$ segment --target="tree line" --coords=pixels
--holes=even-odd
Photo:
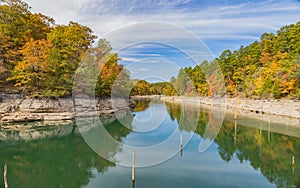
[[[222,52],[220,56],[209,62],[205,60],[195,67],[186,67],[179,70],[176,77],[171,77],[169,82],[150,83],[144,80],[138,81],[133,88],[131,94],[134,95],[149,95],[154,94],[158,95],[179,96],[204,96],[227,95],[233,97],[275,98],[276,99],[283,98],[300,99],[300,22],[284,26],[278,30],[276,34],[272,33],[265,33],[261,36],[259,41],[256,41],[247,46],[242,46],[238,49],[232,51],[228,49]]]
[[[167,95],[173,95],[174,88],[176,91],[175,95],[188,95],[213,96],[215,91],[221,84],[215,83],[218,79],[214,78],[221,75],[224,86],[224,90],[228,96],[234,96],[268,98],[275,98],[277,99],[287,97],[300,99],[300,21],[299,23],[287,25],[279,29],[276,34],[272,33],[265,33],[261,36],[259,41],[256,41],[247,46],[242,46],[237,50],[232,51],[228,49],[222,52],[220,56],[209,62],[205,60],[201,64],[194,67],[188,67],[180,69],[176,78],[172,77],[170,82],[173,87],[164,92]],[[222,74],[218,74],[217,70],[221,70]]]
[[[78,66],[86,51],[90,48],[97,37],[89,27],[71,21],[68,25],[63,25],[55,24],[55,20],[45,15],[39,13],[37,14],[30,11],[31,7],[26,3],[20,0],[0,0],[0,86],[0,90],[11,90],[16,89],[28,95],[35,96],[47,96],[51,97],[56,96],[60,97],[71,95],[73,82],[73,77]],[[105,56],[105,61],[99,62],[98,65],[101,70],[96,87],[96,95],[101,96],[106,96],[110,95],[110,91],[114,80],[120,72],[124,69],[123,65],[118,65],[119,58],[117,54],[111,53],[111,47],[105,39],[101,39],[98,43],[97,47]]]
[[[99,51],[105,57],[98,60],[96,66],[101,70],[96,82],[95,95],[101,97],[111,95],[113,85],[118,86],[115,92],[133,95],[167,95],[208,96],[221,95],[268,98],[300,98],[300,22],[285,26],[279,29],[276,34],[272,33],[264,33],[259,40],[254,42],[247,46],[242,46],[236,50],[224,50],[220,56],[209,62],[205,60],[195,67],[186,67],[180,69],[177,76],[171,78],[170,82],[150,83],[144,80],[130,80],[130,72],[125,69],[123,65],[117,63],[121,58],[115,53],[111,52],[112,48],[106,39],[100,39],[94,50]],[[72,94],[73,79],[75,72],[87,51],[92,45],[97,37],[90,28],[75,22],[71,22],[67,25],[55,24],[55,20],[43,14],[32,13],[29,5],[21,0],[0,0],[0,90],[18,90],[25,94],[33,96],[68,96]],[[122,81],[120,87],[116,81],[118,77]]]

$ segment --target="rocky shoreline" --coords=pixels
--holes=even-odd
[[[159,98],[162,96],[160,95],[134,95],[136,96],[131,96],[132,99],[154,99]]]
[[[133,100],[125,99],[119,99],[113,100],[110,98],[96,99],[92,104],[90,100],[82,99],[76,99],[76,103],[75,108],[73,98],[43,99],[21,98],[13,97],[15,98],[6,98],[0,101],[0,124],[4,124],[20,122],[36,122],[34,121],[46,122],[65,121],[69,122],[78,117],[103,116],[115,114],[119,110],[133,108],[134,104]],[[159,98],[163,101],[178,103],[202,104],[208,106],[215,106],[226,105],[226,109],[229,111],[237,111],[240,113],[244,113],[253,114],[258,117],[258,115],[267,115],[271,117],[280,117],[284,118],[286,117],[298,120],[298,125],[300,120],[300,101],[294,100],[257,100],[253,99],[231,98],[223,99],[203,97],[198,97],[156,96],[154,98]],[[146,98],[138,96],[132,98]]]
[[[168,96],[164,96],[160,98],[162,101],[176,103],[184,103],[189,104],[202,105],[205,107],[216,107],[224,105],[226,112],[231,114],[235,113],[239,115],[246,116],[257,119],[262,119],[265,121],[269,121],[277,123],[286,124],[290,124],[296,126],[300,126],[300,100],[257,100],[253,99],[233,98],[219,99],[221,98],[196,97]]]
[[[96,99],[91,104],[91,100],[85,99],[76,99],[76,103],[74,107],[74,101],[72,98],[44,99],[19,98],[11,98],[0,101],[0,124],[14,123],[19,122],[27,122],[40,121],[44,122],[61,121],[69,121],[75,119],[75,117],[87,117],[113,114],[119,110],[133,107],[134,103],[128,99],[119,99],[113,100],[109,98],[100,99]]]

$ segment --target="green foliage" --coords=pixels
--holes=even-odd
[[[144,80],[139,80],[135,82],[130,94],[131,96],[144,95],[148,95],[152,94],[150,92],[151,84],[148,82]]]
[[[276,34],[270,33],[265,33],[261,36],[261,40],[233,51],[226,50],[217,58],[209,62],[204,60],[200,65],[180,69],[176,78],[172,77],[169,83],[163,82],[151,84],[145,81],[138,81],[130,95],[148,95],[152,94],[163,95],[192,95],[207,96],[224,95],[224,89],[230,96],[244,96],[248,97],[255,96],[266,98],[270,97],[279,98],[284,97],[299,98],[300,88],[300,22],[285,26],[278,30]],[[75,71],[87,50],[94,41],[96,37],[90,28],[71,21],[68,25],[55,25],[55,21],[51,18],[42,14],[35,14],[31,12],[28,4],[20,0],[1,0],[0,9],[0,85],[10,84],[27,93],[36,93],[47,96],[66,96],[71,94]],[[123,66],[118,64],[119,59],[118,54],[111,53],[112,47],[106,39],[100,39],[96,46],[102,58],[97,60],[95,70],[89,69],[91,73],[97,69],[102,73],[98,76],[95,87],[96,96],[110,96],[113,85],[117,84],[115,95],[129,94],[134,81],[130,81],[129,73]],[[85,91],[92,94],[92,91]]]
[[[186,92],[187,87],[188,83],[188,78],[189,80],[187,73],[185,73],[189,70],[185,71],[184,69],[180,69],[178,74],[177,77],[175,86],[176,90],[179,95],[184,95]]]
[[[20,90],[29,95],[56,96],[67,96],[71,94],[73,83],[73,77],[78,66],[81,61],[87,65],[82,67],[85,72],[77,73],[85,78],[80,80],[79,85],[75,88],[75,92],[84,92],[87,94],[93,94],[95,89],[96,96],[109,96],[114,82],[120,72],[122,72],[121,77],[129,80],[129,73],[123,70],[123,66],[117,63],[119,59],[118,55],[110,53],[112,48],[107,40],[101,39],[98,43],[97,48],[90,50],[98,53],[98,59],[94,59],[87,53],[85,58],[84,55],[91,46],[96,38],[92,31],[89,27],[81,25],[75,22],[71,22],[67,25],[55,25],[53,19],[41,14],[34,14],[30,12],[30,7],[26,3],[19,0],[2,0],[0,7],[0,70],[1,76],[0,78],[2,83],[8,81],[12,83]],[[89,78],[99,72],[101,72],[97,80]],[[90,91],[82,91],[87,88]],[[96,83],[91,88],[92,83]]]
[[[166,95],[171,96],[176,95],[176,91],[172,84],[171,84],[168,82],[162,82],[150,83],[144,80],[131,80],[132,89],[130,93],[131,96],[140,95]]]
[[[48,39],[54,46],[53,50],[53,54],[50,61],[58,65],[55,70],[53,77],[57,79],[52,85],[51,89],[55,90],[57,94],[70,95],[72,88],[72,79],[76,69],[80,62],[83,55],[90,46],[93,41],[96,37],[92,33],[91,29],[87,27],[74,22],[70,22],[68,26],[60,25],[56,26],[48,35]]]
[[[281,97],[281,94],[279,85],[279,81],[277,81],[273,84],[272,91],[273,97],[277,99]]]
[[[300,62],[299,58],[300,48],[300,22],[285,26],[280,29],[276,35],[272,33],[264,33],[261,37],[261,41],[256,41],[245,47],[241,46],[238,50],[233,51],[227,50],[223,51],[219,57],[210,62],[204,61],[200,65],[193,68],[189,67],[180,70],[175,82],[171,81],[176,84],[179,95],[187,95],[187,91],[188,83],[184,73],[185,72],[191,80],[197,92],[197,95],[204,96],[212,96],[222,92],[222,86],[221,81],[225,84],[227,94],[234,96],[243,96],[247,97],[256,96],[264,98],[275,97],[273,98],[290,97],[299,98],[300,78]],[[220,67],[222,73],[218,72],[218,67]],[[223,74],[223,78],[218,77]]]
[[[106,54],[111,52],[112,50],[112,48],[109,42],[110,41],[108,41],[105,39],[99,39],[98,44],[97,42],[97,47],[101,49],[102,49],[103,53]]]
[[[21,55],[19,50],[28,42],[32,39],[37,40],[46,39],[47,33],[49,33],[54,22],[53,19],[41,14],[34,14],[30,12],[30,8],[28,4],[20,0],[2,0],[2,5],[0,5],[0,36],[5,42],[0,44],[2,53],[0,53],[2,61],[3,66],[10,72],[12,71],[14,66],[21,60]]]
[[[163,89],[163,95],[169,96],[173,96],[178,94],[177,93],[175,89],[171,83],[165,83],[165,85]]]

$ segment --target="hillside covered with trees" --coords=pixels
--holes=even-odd
[[[220,56],[209,62],[205,60],[195,67],[186,67],[180,69],[176,77],[172,77],[170,82],[166,82],[150,83],[144,80],[135,80],[136,83],[131,90],[131,95],[143,95],[194,96],[213,96],[220,93],[216,93],[222,85],[218,82],[222,81],[225,85],[224,89],[227,95],[233,97],[276,98],[275,99],[285,98],[294,99],[300,99],[300,22],[285,26],[279,29],[276,34],[272,33],[265,33],[261,36],[259,41],[256,41],[247,46],[241,46],[239,49],[232,51],[228,49],[222,52]],[[217,78],[221,75],[224,78]],[[225,93],[221,93],[223,96]]]
[[[112,48],[107,40],[103,39],[99,40],[95,49],[105,54],[105,61],[97,62],[101,73],[98,78],[95,91],[97,97],[110,96],[114,82],[120,73],[130,82],[124,90],[131,95],[164,95],[211,96],[215,95],[215,91],[219,86],[217,82],[207,82],[215,79],[220,74],[216,72],[218,66],[221,70],[226,89],[226,94],[233,96],[268,98],[300,98],[300,22],[297,23],[285,26],[278,30],[276,34],[270,33],[264,33],[259,41],[255,41],[251,44],[233,51],[226,50],[217,58],[210,62],[205,60],[195,67],[188,67],[180,69],[176,78],[172,77],[169,82],[150,83],[144,80],[130,80],[130,72],[126,71],[123,65],[118,64],[119,55],[111,52]],[[26,95],[37,96],[60,97],[72,95],[73,77],[77,68],[85,53],[92,45],[97,37],[90,28],[75,22],[71,22],[67,25],[61,25],[55,24],[55,20],[43,14],[32,13],[28,4],[20,0],[0,0],[0,91],[7,91],[16,90]]]
[[[212,96],[214,87],[218,87],[212,84],[208,86],[207,81],[217,75],[215,71],[219,65],[224,78],[227,94],[231,96],[238,96],[249,97],[254,96],[262,98],[280,98],[287,97],[300,99],[300,22],[297,23],[285,26],[278,30],[276,34],[270,33],[265,33],[261,36],[260,41],[256,41],[246,47],[242,46],[237,50],[232,51],[228,50],[223,51],[221,55],[210,62],[204,60],[200,65],[193,67],[188,67],[180,69],[177,78],[172,78],[170,82],[176,90],[178,95],[189,95]],[[173,94],[173,89],[165,90],[165,95]]]
[[[87,49],[91,48],[94,41],[97,37],[94,35],[92,30],[88,27],[75,22],[71,22],[67,25],[59,25],[55,24],[55,20],[45,15],[32,13],[28,4],[20,0],[0,0],[0,11],[0,91],[7,91],[16,90],[26,95],[37,96],[47,96],[52,97],[57,96],[61,97],[71,95],[73,82],[73,77],[80,62]],[[118,64],[119,58],[117,54],[110,53],[111,49],[110,44],[104,39],[100,39],[97,46],[105,54],[106,62],[98,63],[101,70],[97,84],[96,93],[99,96],[106,96],[110,95],[111,88],[114,80],[123,69],[123,66]]]

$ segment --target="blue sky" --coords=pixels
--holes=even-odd
[[[300,1],[292,0],[285,0],[279,1],[275,0],[257,1],[253,0],[245,1],[236,0],[236,1],[219,0],[215,1],[201,0],[127,0],[62,0],[54,2],[47,1],[27,0],[26,2],[30,4],[34,12],[41,12],[54,18],[58,23],[65,24],[72,20],[91,27],[100,38],[107,36],[123,27],[143,22],[161,22],[179,27],[193,34],[200,42],[202,46],[206,46],[216,58],[224,49],[237,49],[242,45],[247,45],[259,39],[260,35],[266,32],[275,32],[282,26],[300,21]],[[160,75],[165,75],[163,79],[168,79],[172,74],[176,74],[176,68],[184,66],[192,66],[199,62],[193,62],[189,55],[183,53],[175,47],[167,46],[163,43],[154,45],[140,43],[135,45],[130,44],[128,48],[118,51],[123,60],[122,63],[132,68],[136,78],[148,76],[149,71]],[[114,35],[118,40],[123,40],[122,38],[142,37],[138,33],[140,29],[134,30],[129,29],[126,33],[117,37]],[[152,39],[161,40],[158,33],[150,33]],[[179,36],[175,34],[174,36],[181,40],[187,40]],[[150,34],[148,33],[143,35],[143,40]]]

